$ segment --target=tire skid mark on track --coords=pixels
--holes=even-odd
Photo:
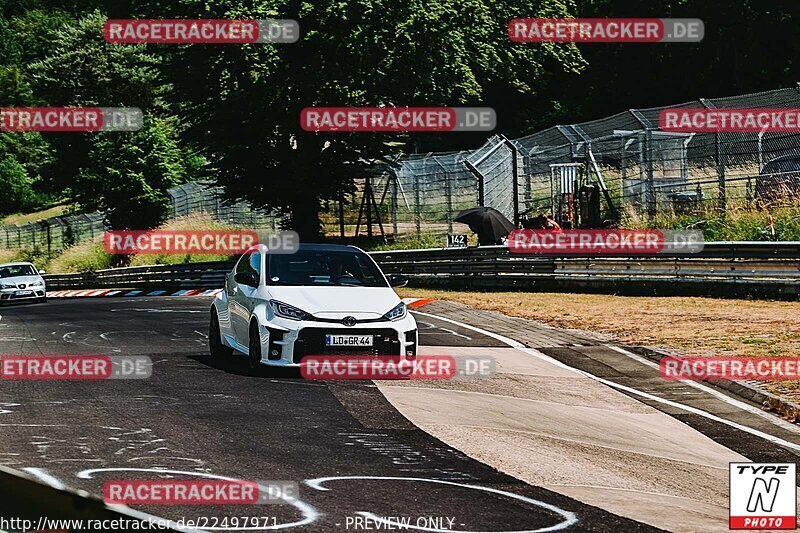
[[[205,324],[191,320],[207,313],[208,301],[185,299],[126,300],[127,308],[145,310],[136,305],[191,311],[195,313],[108,312],[120,301],[86,298],[31,306],[13,318],[17,324],[31,324],[35,335],[45,328],[47,337],[55,323],[64,324],[58,335],[76,329],[75,341],[118,328],[121,318],[156,334],[107,335],[108,343],[129,353],[153,356],[164,363],[151,380],[140,382],[34,384],[14,383],[2,400],[34,396],[49,402],[26,405],[8,421],[41,422],[42,431],[32,431],[51,440],[47,459],[64,461],[47,463],[13,434],[0,435],[0,441],[20,467],[43,468],[68,484],[98,494],[98,481],[74,476],[88,468],[124,468],[131,472],[151,472],[175,476],[169,471],[243,478],[311,480],[328,475],[363,475],[365,480],[337,485],[334,492],[313,491],[308,499],[322,513],[317,522],[296,527],[310,531],[333,531],[336,519],[361,511],[386,516],[389,508],[413,517],[420,514],[456,515],[473,529],[506,531],[548,529],[559,523],[558,517],[543,509],[496,493],[463,488],[460,483],[495,489],[551,504],[579,516],[581,531],[651,531],[655,529],[547,490],[525,484],[464,455],[412,425],[398,413],[372,383],[306,382],[248,370],[244,358],[213,360],[196,343]],[[438,333],[449,342],[459,339],[452,331],[471,338],[470,346],[499,342],[434,320],[430,321],[449,330]],[[377,481],[373,491],[363,490],[370,477],[391,478],[388,482]],[[96,439],[132,432],[125,442]],[[74,443],[87,444],[91,453],[81,455]],[[403,482],[407,478],[430,480],[424,484]],[[44,423],[65,420],[70,416],[70,426]],[[174,509],[156,513],[175,519]],[[81,316],[80,326],[68,320],[77,313]],[[146,426],[150,435],[135,434]],[[437,483],[449,477],[454,485]],[[187,372],[187,365],[204,372]],[[75,440],[82,436],[95,436],[90,440]],[[76,350],[60,344],[60,350]],[[194,507],[196,514],[209,514]]]

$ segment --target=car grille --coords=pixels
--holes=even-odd
[[[22,300],[34,298],[44,297],[45,295],[44,291],[40,290],[35,290],[37,291],[33,291],[33,294],[23,296],[9,293],[0,294],[0,300],[4,301],[11,300]]]
[[[322,328],[303,328],[299,333],[294,345],[293,362],[299,363],[302,358],[307,355],[400,355],[400,345],[395,329],[362,329]],[[373,335],[373,347],[325,347],[325,334],[338,334],[345,333],[357,335]]]

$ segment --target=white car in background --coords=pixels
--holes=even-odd
[[[256,368],[261,365],[297,367],[305,355],[372,355],[415,356],[417,349],[417,324],[392,288],[403,285],[408,281],[400,276],[385,276],[371,257],[354,246],[301,244],[295,253],[269,253],[266,246],[258,245],[243,255],[226,279],[224,290],[215,297],[210,312],[209,342],[211,355],[217,357],[230,355],[235,350],[248,356],[251,367]]]
[[[15,301],[37,301],[42,302],[46,301],[46,289],[45,282],[41,274],[32,263],[25,262],[16,262],[12,263],[0,264],[0,304]]]

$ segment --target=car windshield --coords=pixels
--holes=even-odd
[[[28,276],[37,275],[34,269],[31,265],[6,265],[0,267],[0,278],[5,278],[21,276]]]
[[[271,285],[304,286],[349,286],[372,287],[389,287],[379,270],[366,254],[360,252],[317,250],[301,250],[293,254],[275,255],[269,256],[269,261],[267,283]]]

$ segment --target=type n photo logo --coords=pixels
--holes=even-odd
[[[797,494],[796,487],[796,465],[792,463],[730,463],[730,498],[729,525],[730,529],[756,530],[796,529]]]

